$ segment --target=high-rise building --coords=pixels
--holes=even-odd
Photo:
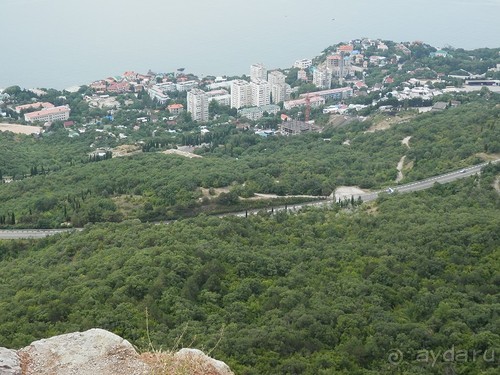
[[[330,69],[318,68],[313,71],[313,81],[312,83],[317,87],[321,89],[328,89],[331,87],[332,77],[332,72]]]
[[[209,102],[208,97],[206,93],[200,89],[194,88],[187,93],[187,109],[191,114],[193,120],[200,121],[208,121],[209,117]]]
[[[250,75],[251,81],[262,80],[266,80],[267,78],[267,71],[265,67],[262,63],[258,63],[256,64],[252,64],[250,67]]]
[[[279,71],[272,71],[268,73],[268,81],[270,85],[271,93],[271,103],[278,103],[282,101],[288,100],[289,91],[290,91],[289,85],[285,83],[286,75]]]
[[[242,80],[233,80],[231,83],[231,107],[238,109],[243,107],[252,105],[252,88],[249,82]]]
[[[285,83],[286,75],[279,71],[275,70],[276,71],[270,71],[267,76],[267,80],[271,85],[276,84],[283,84]]]
[[[251,87],[252,103],[253,106],[262,106],[269,105],[270,103],[271,88],[269,83],[261,78],[260,80],[252,81],[250,84]]]

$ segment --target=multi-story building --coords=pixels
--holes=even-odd
[[[258,107],[244,108],[238,111],[238,114],[242,116],[251,120],[255,121],[263,117],[263,114],[266,112],[270,114],[277,114],[281,108],[277,105],[271,104],[270,105],[260,106]]]
[[[267,80],[271,85],[276,84],[285,84],[286,75],[279,71],[275,70],[276,71],[270,71],[267,76]]]
[[[331,87],[332,77],[332,72],[330,69],[326,68],[327,69],[321,68],[316,68],[313,72],[313,84],[317,87],[323,89],[328,89]]]
[[[301,99],[292,100],[284,102],[284,109],[287,110],[297,107],[305,106],[307,104],[307,100],[305,98],[301,98]],[[320,107],[320,106],[325,104],[326,101],[325,98],[318,96],[311,96],[309,99],[309,104],[311,108],[315,108]],[[309,95],[315,95],[316,93],[315,91],[314,93],[310,93]]]
[[[300,80],[306,81],[308,80],[306,71],[302,69],[297,72],[297,79]]]
[[[175,84],[177,91],[182,92],[188,91],[192,89],[197,88],[199,84],[198,81],[192,80],[188,80],[190,81],[179,82]]]
[[[267,71],[265,67],[262,63],[258,63],[256,64],[252,64],[250,67],[250,75],[251,81],[264,80],[266,80],[267,76]]]
[[[209,91],[206,93],[208,97],[209,102],[211,101],[215,101],[221,105],[228,106],[232,105],[231,104],[231,96],[228,91],[223,89],[218,89],[220,90],[215,90]]]
[[[206,92],[196,88],[194,88],[187,93],[187,111],[191,113],[192,119],[196,121],[208,121],[209,117],[209,101]]]
[[[156,101],[160,104],[166,104],[166,102],[170,99],[167,93],[167,89],[169,86],[165,84],[159,84],[149,87],[147,90],[148,95],[150,96],[152,100]]]
[[[293,66],[296,68],[302,69],[306,69],[312,66],[312,60],[310,59],[302,59],[295,61],[295,62]]]
[[[249,82],[242,80],[233,80],[231,83],[231,107],[238,109],[243,107],[252,105],[252,88]]]
[[[328,90],[318,91],[317,92],[301,94],[299,97],[304,98],[308,95],[312,95],[321,97],[325,99],[326,100],[331,99],[336,100],[340,100],[348,98],[352,96],[353,94],[353,89],[349,87],[343,87],[341,88],[332,89]],[[313,97],[312,99],[311,97],[311,103],[312,101]]]
[[[173,115],[178,115],[184,111],[184,107],[183,105],[178,103],[174,103],[167,106],[167,110]]]
[[[43,109],[39,111],[27,113],[24,115],[25,121],[30,123],[35,122],[50,122],[58,120],[63,121],[68,120],[70,114],[70,110],[69,106],[57,106],[59,107],[47,108]]]
[[[287,100],[289,95],[290,89],[289,85],[285,83],[286,75],[279,71],[273,71],[268,73],[268,81],[270,85],[271,91],[271,103],[278,103]]]
[[[269,105],[270,103],[271,89],[270,84],[266,81],[261,79],[259,80],[255,80],[250,83],[252,96],[252,106],[262,106]]]

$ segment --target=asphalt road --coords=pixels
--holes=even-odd
[[[423,190],[430,188],[436,183],[442,184],[454,181],[463,178],[478,174],[482,168],[488,164],[488,162],[451,172],[423,180],[402,185],[395,186],[390,188],[392,190],[390,194],[397,192],[401,193],[405,193]],[[382,193],[389,193],[389,189],[360,195],[363,201],[371,201],[376,199]],[[499,158],[491,163],[496,163],[500,162]],[[356,199],[360,196],[357,195],[353,197]]]
[[[60,233],[77,230],[81,230],[82,229],[77,229],[71,228],[73,229],[32,229],[10,230],[0,230],[0,240],[5,239],[3,240],[12,239],[37,239]]]
[[[391,187],[392,192],[388,194],[399,193],[407,193],[431,188],[436,183],[443,184],[474,175],[479,173],[482,167],[487,166],[487,162],[478,165],[451,172],[412,183]],[[0,230],[0,240],[5,239],[36,239],[60,233],[83,229],[77,228],[70,229],[58,229],[38,230],[34,229],[18,230]],[[314,206],[318,207],[325,206],[332,204],[332,200],[325,200],[325,201],[306,203],[287,206],[276,207],[272,209],[275,212],[285,210],[297,211],[306,206]],[[388,193],[387,189],[366,194],[354,195],[354,200],[360,197],[364,202],[373,201],[382,193]],[[232,216],[244,217],[262,211],[261,208],[257,210],[250,210],[242,212],[236,212],[219,215],[219,217]],[[491,162],[496,163],[500,162],[500,158]],[[271,212],[271,208],[266,211]]]

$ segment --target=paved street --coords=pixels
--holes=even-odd
[[[407,193],[431,188],[435,183],[439,183],[443,184],[474,175],[479,173],[481,169],[489,163],[483,163],[478,165],[451,172],[408,184],[391,187],[391,193]],[[79,228],[73,229],[58,229],[38,230],[34,229],[12,230],[0,230],[0,239],[18,239],[41,238],[59,233],[77,230],[83,230]],[[273,208],[273,212],[277,212],[285,209],[295,211],[306,206],[315,206],[319,207],[331,204],[332,200],[323,200],[325,201],[298,204],[294,205],[277,207]],[[360,198],[365,202],[376,200],[380,193],[388,192],[387,190],[383,190],[366,194],[354,195],[354,199]],[[232,216],[238,216],[242,217],[260,212],[260,209],[236,212],[219,215],[219,217]],[[492,163],[499,163],[500,159],[492,161]]]

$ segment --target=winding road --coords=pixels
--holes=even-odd
[[[454,181],[463,178],[478,174],[482,168],[490,162],[486,162],[477,165],[415,182],[407,184],[395,186],[391,188],[391,194],[398,193],[406,193],[423,190],[430,188],[436,183],[442,184]],[[69,229],[32,229],[10,230],[0,230],[0,240],[15,239],[37,239],[61,233],[84,230],[81,228],[73,228]],[[306,206],[315,206],[319,207],[331,204],[333,200],[326,200],[324,201],[298,204],[289,206],[284,206],[267,209],[268,212],[275,211],[289,210],[296,211]],[[376,200],[381,193],[388,193],[387,189],[365,194],[353,195],[354,199],[360,198],[365,202]],[[257,209],[240,212],[236,212],[219,215],[219,217],[234,216],[245,217],[259,212],[263,209]],[[490,163],[499,163],[500,159],[496,159]]]

